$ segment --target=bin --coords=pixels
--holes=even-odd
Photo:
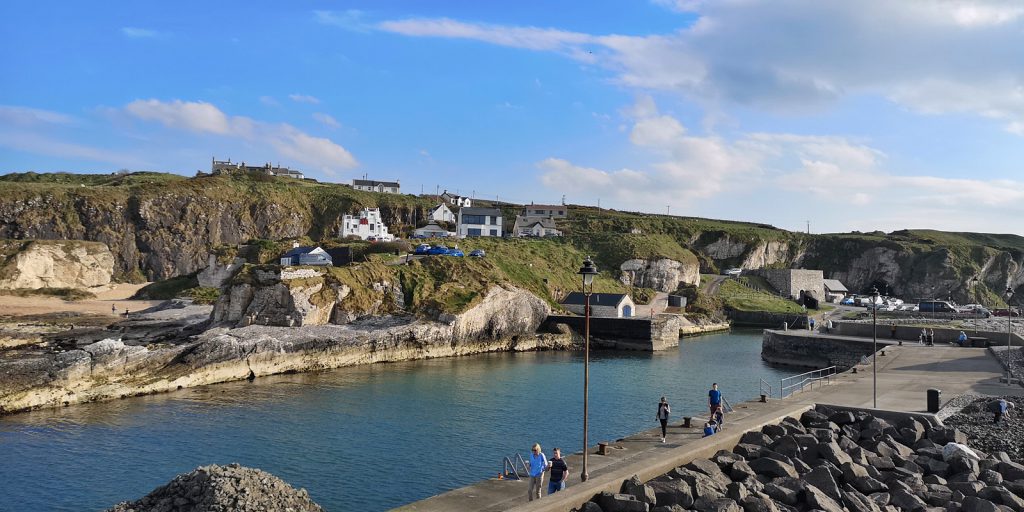
[[[939,411],[940,407],[940,400],[941,390],[937,389],[927,389],[927,411],[930,413],[935,413]]]

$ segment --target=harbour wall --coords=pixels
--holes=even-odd
[[[872,354],[872,339],[863,340],[802,332],[798,334],[775,330],[765,330],[762,345],[762,359],[773,364],[811,368],[823,368],[835,365],[840,372],[848,369],[859,363],[861,358]],[[889,341],[879,339],[880,349],[889,344]]]
[[[680,331],[679,317],[675,315],[658,315],[651,319],[590,317],[590,338],[593,347],[620,350],[657,351],[678,346]],[[549,315],[541,327],[548,332],[565,332],[559,325],[566,326],[576,334],[584,335],[584,316]]]
[[[903,325],[896,324],[896,335],[893,339],[891,323],[879,321],[877,325],[875,332],[878,339],[892,339],[917,342],[922,329],[920,326]],[[849,336],[872,337],[872,323],[844,322],[834,322],[834,334]],[[963,330],[970,337],[980,337],[987,338],[992,345],[1005,345],[1007,341],[1007,331],[985,331]],[[934,343],[951,343],[957,340],[961,329],[934,328],[929,327],[934,333]],[[1012,336],[1012,345],[1019,346],[1024,345],[1024,340],[1014,332]]]
[[[791,329],[801,328],[806,330],[808,323],[808,318],[806,314],[790,314],[755,311],[745,311],[728,310],[725,314],[734,326],[741,326],[762,327],[774,329],[781,328],[784,321]]]

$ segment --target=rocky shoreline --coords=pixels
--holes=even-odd
[[[7,350],[0,359],[0,414],[141,395],[281,373],[324,370],[351,365],[465,355],[501,351],[524,351],[573,348],[574,338],[568,334],[537,334],[537,328],[550,312],[548,304],[528,292],[509,287],[494,286],[480,303],[464,313],[435,320],[404,316],[369,317],[344,325],[218,327],[204,331],[204,316],[181,313],[186,320],[160,319],[161,311],[142,314],[122,329],[67,334],[61,341]]]
[[[952,452],[949,443],[970,444],[967,434],[927,416],[901,415],[900,420],[886,420],[863,411],[837,410],[819,406],[796,419],[792,418],[744,434],[733,450],[720,450],[712,458],[695,460],[647,482],[641,482],[636,476],[624,482],[620,493],[600,493],[579,508],[577,512],[673,512],[689,510],[725,512],[783,512],[816,510],[870,512],[893,511],[1024,511],[1024,466],[1005,452],[963,451]]]

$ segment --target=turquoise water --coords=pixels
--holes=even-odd
[[[327,510],[382,510],[427,497],[498,474],[503,456],[526,452],[533,442],[577,452],[582,442],[582,353],[543,352],[518,354],[497,354],[348,368],[321,373],[267,377],[248,382],[223,384],[173,393],[0,417],[0,511],[100,510],[124,499],[137,499],[177,475],[203,464],[236,462],[268,471],[297,487],[303,487]],[[596,352],[591,359],[590,442],[613,439],[658,426],[654,418],[658,397],[666,394],[676,415],[704,410],[709,384],[715,380],[732,403],[757,396],[759,376],[774,383],[787,372],[769,367],[760,360],[761,332],[741,331],[681,341],[680,349],[654,354]]]

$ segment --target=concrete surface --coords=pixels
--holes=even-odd
[[[870,408],[874,405],[872,398],[872,368],[870,358],[867,364],[858,365],[856,374],[849,371],[834,377],[828,385],[821,384],[783,400],[772,399],[768,403],[750,402],[735,404],[735,411],[727,416],[723,433],[701,439],[702,416],[695,415],[691,429],[681,428],[679,416],[671,419],[667,444],[660,443],[660,428],[644,431],[614,443],[610,456],[589,455],[589,479],[585,484],[580,481],[581,455],[577,453],[566,457],[570,472],[566,490],[532,502],[527,501],[528,480],[487,480],[398,508],[402,511],[470,511],[493,512],[508,510],[523,511],[565,511],[579,506],[601,491],[618,491],[622,481],[637,473],[644,482],[694,459],[711,456],[719,449],[731,449],[745,431],[776,423],[786,416],[797,416],[817,403]],[[894,411],[926,412],[926,389],[937,388],[941,390],[943,403],[959,393],[1024,396],[1024,388],[998,383],[1004,369],[986,349],[933,346],[905,345],[883,347],[886,355],[877,357],[877,408]]]

